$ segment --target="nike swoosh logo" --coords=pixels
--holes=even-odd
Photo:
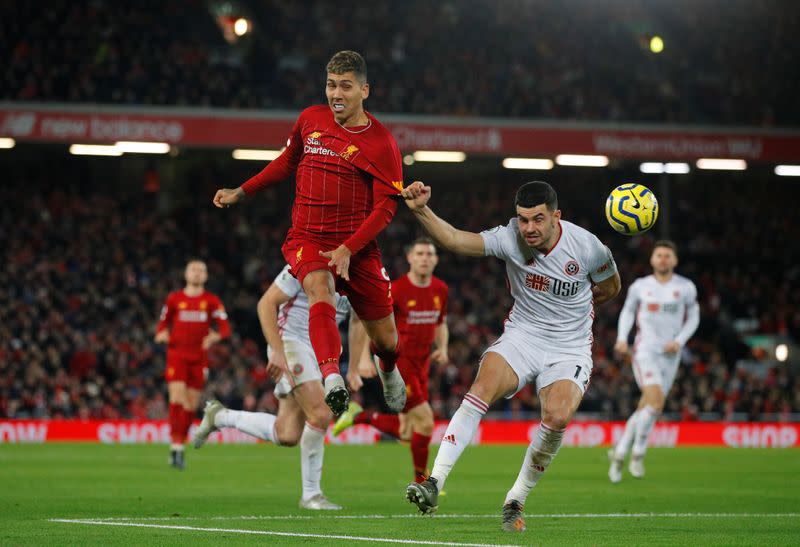
[[[641,205],[638,199],[634,193],[633,190],[629,190],[629,191],[635,202],[635,207],[637,208],[641,207]]]

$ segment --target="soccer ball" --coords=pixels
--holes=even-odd
[[[620,185],[613,189],[607,199],[605,208],[607,220],[614,230],[624,235],[636,235],[647,231],[655,224],[658,214],[658,203],[654,194],[645,186],[634,183]]]

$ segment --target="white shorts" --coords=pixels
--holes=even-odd
[[[312,347],[304,343],[292,340],[283,340],[284,348],[290,375],[283,374],[277,383],[274,392],[276,397],[283,398],[287,397],[291,393],[294,388],[304,383],[316,380],[321,382],[322,376]],[[271,357],[272,353],[272,349],[268,349],[268,356]]]
[[[583,395],[588,385],[593,365],[590,353],[580,349],[570,351],[563,348],[554,348],[542,340],[537,340],[531,334],[515,329],[507,328],[499,339],[483,353],[493,352],[502,356],[518,376],[518,385],[516,390],[505,396],[510,399],[526,385],[535,382],[537,392],[559,380],[568,380],[577,385]]]
[[[674,382],[680,362],[680,353],[671,354],[643,349],[638,349],[634,352],[633,359],[633,367],[634,375],[637,385],[641,388],[648,385],[656,385],[660,386],[664,395],[668,394]]]

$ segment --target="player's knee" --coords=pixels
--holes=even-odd
[[[571,413],[568,408],[558,407],[559,408],[547,409],[543,409],[542,416],[542,422],[550,428],[556,430],[562,430],[566,428],[570,421],[571,417]]]
[[[278,421],[275,426],[275,431],[277,438],[278,444],[289,447],[296,446],[299,442],[300,438],[302,434],[302,430],[293,424],[282,424]]]
[[[333,416],[327,406],[322,407],[314,408],[306,417],[309,424],[321,430],[326,430]]]

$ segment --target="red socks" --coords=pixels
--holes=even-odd
[[[195,410],[189,410],[184,408],[184,413],[182,425],[182,430],[183,436],[185,440],[189,438],[188,435],[191,426],[195,416]]]
[[[394,370],[400,353],[400,343],[398,338],[398,342],[393,351],[379,351],[374,342],[370,342],[370,351],[379,357],[380,368],[384,372],[390,372]]]
[[[339,357],[341,349],[341,337],[336,322],[336,309],[326,302],[318,302],[309,308],[309,333],[312,345],[322,374],[323,380],[332,374],[339,374]]]
[[[427,464],[429,453],[429,446],[431,437],[413,431],[410,446],[412,454],[412,458],[414,467],[415,479],[417,483],[423,482],[427,477]]]
[[[169,418],[171,441],[174,444],[184,444],[186,437],[186,432],[183,425],[185,421],[185,413],[183,405],[169,403]]]
[[[369,424],[380,431],[396,438],[400,438],[399,425],[399,419],[398,415],[392,414],[388,414],[372,413],[371,415],[363,411],[354,418],[354,424]]]

